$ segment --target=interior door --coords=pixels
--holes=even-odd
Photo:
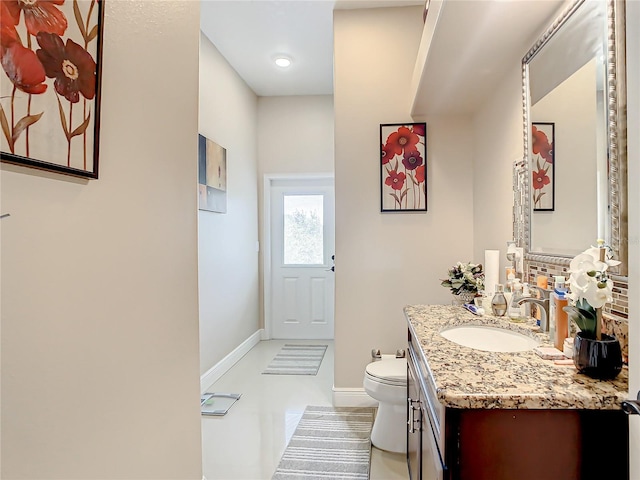
[[[334,268],[333,261],[335,236],[333,179],[312,179],[314,180],[281,181],[273,184],[271,193],[271,337],[278,339],[332,339],[334,334]]]

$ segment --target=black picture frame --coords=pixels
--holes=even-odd
[[[77,0],[50,5],[38,19],[30,19],[29,28],[19,5],[12,10],[6,8],[3,13],[14,17],[15,27],[8,30],[7,36],[3,38],[3,64],[9,64],[0,73],[4,77],[0,83],[0,161],[90,179],[98,179],[104,13],[104,0]]]
[[[532,122],[531,133],[531,151],[530,155],[531,161],[530,169],[531,173],[531,200],[534,212],[551,212],[555,210],[555,122]]]
[[[402,123],[380,124],[380,206],[381,212],[427,212],[427,178],[428,173],[426,139],[427,141],[426,122],[418,123]]]

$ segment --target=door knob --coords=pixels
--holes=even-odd
[[[622,409],[629,415],[640,415],[640,390],[637,395],[637,400],[629,400],[622,402]]]

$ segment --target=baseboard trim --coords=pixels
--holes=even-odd
[[[203,393],[216,381],[257,344],[259,343],[264,333],[264,329],[260,329],[253,334],[204,374],[200,377],[201,393]]]
[[[332,389],[333,395],[332,401],[334,406],[339,407],[378,407],[378,402],[372,398],[365,392],[364,388],[336,388],[335,385]]]

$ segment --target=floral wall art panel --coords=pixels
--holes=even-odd
[[[409,211],[427,211],[427,197],[426,180],[427,176],[426,159],[426,123],[411,123],[407,124],[380,124],[381,162],[381,212]]]
[[[534,211],[554,211],[555,195],[555,187],[554,168],[555,164],[554,149],[554,132],[555,124],[546,122],[534,122],[532,125],[532,150],[531,154],[532,194],[532,203]]]
[[[98,163],[103,6],[103,0],[0,0],[1,45],[0,50],[2,67],[0,87],[0,157],[3,161],[88,178],[98,178]]]
[[[226,213],[227,199],[226,200],[227,177],[226,149],[202,135],[199,135],[198,151],[199,161],[198,171],[199,173],[199,209],[204,210],[221,213]]]

